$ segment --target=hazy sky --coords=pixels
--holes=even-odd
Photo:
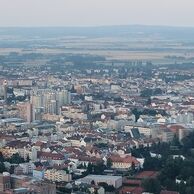
[[[0,26],[69,26],[112,25],[135,24],[162,25],[185,26],[194,26],[194,0],[0,0]]]

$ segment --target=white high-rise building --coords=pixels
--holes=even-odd
[[[37,159],[37,151],[35,147],[33,146],[31,150],[31,159],[32,161],[36,161]]]
[[[6,103],[7,99],[7,88],[8,84],[6,80],[5,79],[3,83],[4,93],[4,100]]]
[[[32,118],[33,122],[35,120],[40,120],[41,116],[40,118],[41,111],[39,110],[42,110],[43,104],[43,96],[41,95],[36,95],[38,96],[33,95],[31,96],[32,112]]]
[[[41,95],[35,95],[37,96],[34,95],[32,96],[31,97],[31,102],[33,106],[34,110],[35,108],[39,108],[43,106],[43,96]]]
[[[48,105],[48,113],[53,114],[57,114],[57,104],[56,100],[51,100],[49,104]]]
[[[57,99],[59,103],[59,107],[69,104],[70,104],[71,100],[71,93],[70,92],[66,90],[62,90],[62,91],[57,92]]]
[[[60,114],[60,107],[71,103],[71,94],[69,91],[65,90],[56,91],[52,90],[36,90],[31,97],[31,101],[33,110],[33,120],[36,120],[37,115],[40,111],[38,110],[43,110],[43,113],[56,114]],[[38,117],[39,119],[39,116]]]

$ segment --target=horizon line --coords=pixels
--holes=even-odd
[[[105,25],[56,25],[58,26],[52,25],[28,25],[30,26],[24,25],[15,25],[1,26],[0,24],[0,28],[89,28],[106,27],[125,27],[129,26],[144,27],[159,27],[176,28],[194,28],[194,26],[182,25],[164,25],[148,24],[107,24]]]

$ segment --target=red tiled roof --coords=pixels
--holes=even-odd
[[[60,160],[64,159],[64,156],[61,154],[56,153],[44,152],[38,152],[38,154],[39,158],[44,159]]]
[[[152,178],[158,177],[157,176],[159,172],[157,171],[142,171],[144,172],[139,172],[141,173],[137,174],[135,178],[144,179],[145,178],[149,178],[147,177]]]
[[[109,158],[113,161],[112,162],[127,163],[132,163],[133,162],[135,164],[139,164],[140,163],[136,158],[132,156],[128,156],[124,157],[123,158],[118,155],[113,155]]]
[[[35,143],[35,146],[41,146],[45,144],[44,142],[38,141]]]
[[[179,125],[171,125],[171,126],[167,128],[171,129],[169,130],[175,133],[177,133],[179,129],[185,129],[183,126]]]
[[[142,194],[143,190],[143,188],[141,187],[122,187],[120,191],[119,190],[119,194],[126,194],[130,193],[135,194]]]
[[[140,186],[141,184],[141,180],[133,179],[128,179],[124,181],[123,184],[131,185],[135,185]]]
[[[35,170],[40,171],[42,171],[44,168],[42,166],[38,166],[38,168],[37,166]]]
[[[80,156],[78,157],[80,161],[87,161],[93,163],[94,163],[102,161],[102,159],[94,157],[89,157],[87,156],[83,157],[85,156]]]
[[[23,148],[28,146],[29,144],[30,146],[30,142],[23,141],[17,140],[12,141],[8,142],[6,146],[14,148]]]

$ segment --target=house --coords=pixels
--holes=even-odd
[[[140,168],[140,162],[134,157],[130,155],[124,155],[122,156],[118,155],[112,155],[110,158],[110,159],[112,162],[112,168],[119,169],[127,169],[131,168],[131,167],[134,163],[135,167],[136,168]]]
[[[45,179],[44,178],[45,169],[41,167],[37,167],[37,168],[33,170],[33,177],[39,180]]]
[[[65,170],[64,170],[48,169],[46,170],[44,175],[45,179],[52,181],[63,182],[70,182],[72,179],[71,174],[67,174]]]
[[[103,182],[109,184],[107,185],[111,185],[115,187],[116,189],[121,187],[122,185],[122,177],[120,176],[116,176],[100,175],[89,175],[85,177],[77,180],[74,182],[79,185],[80,184],[82,183],[91,184],[92,181],[94,181],[95,185],[99,185],[97,184]]]
[[[14,170],[15,173],[18,174],[30,174],[34,171],[32,170],[35,169],[35,165],[33,163],[29,162],[30,163],[23,163],[18,165]]]
[[[60,165],[64,163],[64,157],[63,155],[56,152],[38,152],[38,157],[39,159],[44,161],[48,161],[52,164],[55,164]]]

